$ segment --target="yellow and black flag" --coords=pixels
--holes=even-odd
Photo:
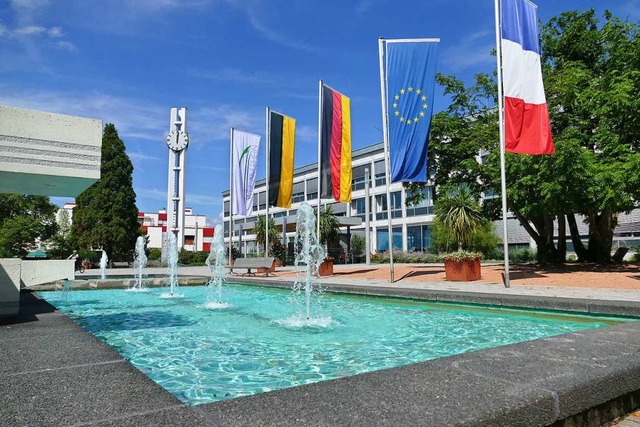
[[[292,201],[293,178],[295,143],[295,119],[272,111],[270,111],[269,138],[269,205],[285,208],[290,208]]]

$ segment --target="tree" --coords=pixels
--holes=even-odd
[[[481,227],[485,221],[482,215],[480,204],[474,193],[466,186],[460,186],[456,188],[452,187],[443,187],[441,195],[435,205],[435,222],[440,226],[450,232],[459,252],[469,248],[472,241],[472,237]]]
[[[139,232],[139,226],[137,219],[136,195],[133,189],[132,180],[133,166],[125,151],[125,146],[113,124],[106,124],[103,135],[102,150],[101,175],[100,179],[76,198],[72,227],[72,236],[78,247],[88,249],[104,249],[112,260],[130,260]]]
[[[42,196],[7,194],[0,194],[0,257],[21,257],[37,247],[39,243],[55,235],[58,228],[55,218],[57,206],[51,203],[48,197]]]
[[[550,20],[542,32],[542,50],[543,72],[549,107],[552,112],[552,126],[555,139],[575,150],[580,152],[576,163],[581,176],[573,185],[570,199],[579,209],[565,213],[579,260],[609,263],[613,236],[619,213],[632,210],[640,198],[640,152],[640,124],[637,119],[640,112],[640,23],[623,22],[606,10],[603,23],[596,17],[594,9],[583,12],[566,12]],[[581,214],[589,227],[588,247],[583,246],[578,234],[575,214]]]
[[[639,149],[640,122],[636,119],[640,114],[640,57],[637,53],[640,48],[640,23],[623,23],[606,12],[602,26],[592,10],[584,12],[565,12],[542,27],[542,56],[546,95],[556,150],[554,155],[534,156],[506,154],[507,206],[536,243],[538,263],[556,263],[565,261],[567,226],[580,260],[609,263],[613,233],[619,213],[634,209],[640,197],[640,158]],[[438,75],[437,80],[452,100],[448,110],[434,115],[430,143],[430,165],[435,185],[464,183],[479,196],[484,192],[492,191],[500,195],[500,174],[495,79],[480,73],[469,88],[453,76]],[[500,217],[499,198],[483,202],[482,210],[493,218]],[[580,216],[589,226],[589,245],[583,246],[578,234],[577,220]],[[487,155],[481,164],[476,159],[479,153]]]
[[[267,225],[266,216],[258,216],[254,227],[254,231],[256,235],[256,241],[260,248],[264,248],[266,240],[267,232]],[[269,218],[268,234],[270,243],[279,239],[279,232],[273,218]]]
[[[320,212],[320,234],[318,238],[320,244],[325,245],[328,249],[339,240],[340,237],[339,224],[333,212],[332,205],[326,205]]]

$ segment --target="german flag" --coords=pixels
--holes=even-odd
[[[293,175],[295,143],[295,119],[270,111],[269,160],[269,205],[290,209],[292,200]]]
[[[336,202],[351,202],[352,173],[350,106],[350,99],[338,92],[323,84],[322,91],[322,113],[321,120],[322,126],[320,158],[320,193],[322,198],[329,198],[333,197]]]

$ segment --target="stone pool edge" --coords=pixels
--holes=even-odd
[[[403,424],[440,425],[596,425],[634,410],[640,403],[640,321],[462,354],[416,364],[188,408],[205,425],[399,425]],[[534,297],[517,295],[503,295],[332,284],[324,282],[322,286],[331,291],[363,294],[518,307],[538,308],[586,313],[635,315],[638,311],[638,304],[633,302],[583,300],[575,298]],[[292,282],[234,277],[232,282],[265,286],[290,287]],[[138,414],[142,419],[153,414]]]

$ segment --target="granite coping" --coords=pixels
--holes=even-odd
[[[183,425],[250,426],[351,425],[500,425],[544,426],[589,411],[608,402],[640,391],[640,322],[632,322],[447,357],[416,364],[219,402],[190,407],[183,404],[123,359],[120,355],[86,332],[35,294],[23,291],[20,316],[0,320],[0,360],[4,361],[0,373],[0,425],[97,425],[104,426]]]

